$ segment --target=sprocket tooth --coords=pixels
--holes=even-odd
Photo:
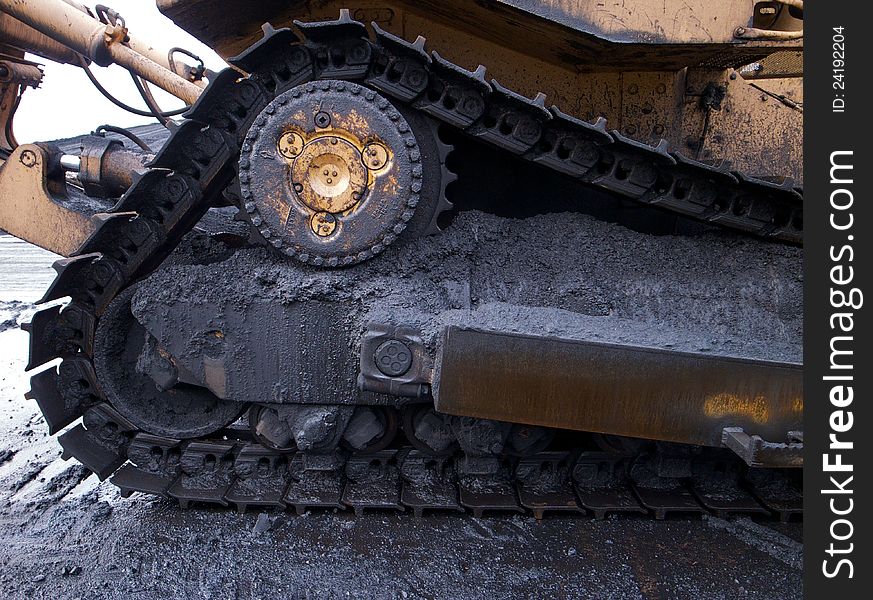
[[[88,408],[100,401],[96,393],[96,376],[89,360],[81,357],[67,357],[58,368],[47,369],[31,377],[31,390],[24,394],[26,398],[36,401],[47,424],[49,435],[54,435],[83,415]]]
[[[446,143],[441,140],[439,136],[439,126],[433,126],[432,131],[436,144],[439,157],[439,161],[441,165],[446,166],[449,154],[451,154],[454,150],[454,145]],[[455,174],[454,171],[449,170],[450,173]]]
[[[125,280],[119,265],[115,260],[100,253],[90,253],[56,261],[53,265],[58,274],[39,303],[43,303],[68,296],[99,314],[122,287]]]
[[[73,301],[62,310],[60,306],[54,306],[35,313],[30,323],[23,324],[22,328],[30,333],[29,361],[25,369],[29,371],[57,358],[68,356],[81,352],[90,357],[93,351],[93,334],[95,323],[94,315]]]
[[[58,439],[63,449],[62,458],[66,460],[73,457],[103,480],[120,467],[126,461],[126,447],[136,428],[106,404],[100,404],[89,409],[83,417],[83,423],[64,433]]]
[[[373,51],[365,25],[352,19],[348,9],[341,9],[339,19],[333,21],[309,22],[294,21],[295,26],[301,31],[305,39],[304,44],[312,51],[317,79],[332,79],[355,80],[365,77],[370,67]]]
[[[450,170],[447,166],[443,165],[441,173],[442,181],[444,185],[444,189],[449,184],[458,180],[458,176],[455,172]],[[451,202],[447,203],[451,206]]]
[[[202,190],[208,188],[218,173],[235,157],[238,145],[235,137],[219,128],[188,120],[183,122],[176,130],[171,133],[170,137],[148,166],[152,168],[167,169],[187,175],[197,181]]]
[[[444,165],[442,165],[441,172],[441,178],[442,184],[439,198],[430,221],[424,231],[423,236],[434,235],[442,232],[443,228],[439,226],[439,219],[441,214],[452,211],[455,205],[446,197],[446,190],[449,184],[458,180],[458,175],[451,171]]]

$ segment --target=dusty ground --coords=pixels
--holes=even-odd
[[[298,517],[286,513],[246,514],[207,509],[184,511],[167,502],[139,497],[121,499],[110,484],[97,482],[74,463],[60,462],[57,444],[47,436],[36,406],[22,397],[29,387],[23,372],[28,336],[17,328],[52,277],[52,256],[0,233],[0,402],[4,408],[0,433],[0,598],[432,598],[557,597],[580,598],[798,598],[801,594],[801,526],[736,520],[701,519],[660,522],[627,518],[597,522],[584,518],[554,518],[538,522],[526,516],[501,519],[432,516],[421,519],[377,513],[354,519],[350,514],[316,513]]]

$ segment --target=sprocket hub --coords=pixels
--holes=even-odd
[[[240,157],[240,184],[245,212],[264,238],[277,250],[308,264],[331,267],[355,264],[378,254],[405,230],[420,203],[427,176],[440,176],[426,171],[416,133],[398,109],[378,93],[354,83],[326,80],[295,87],[277,96],[259,115],[246,137]]]

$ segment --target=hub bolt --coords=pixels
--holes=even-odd
[[[374,354],[374,358],[377,368],[385,375],[391,377],[398,377],[408,372],[412,364],[412,353],[408,347],[399,340],[393,339],[382,343],[376,350]]]
[[[376,143],[371,143],[365,147],[362,157],[365,166],[372,170],[379,170],[385,167],[388,162],[388,151],[382,144]]]
[[[315,115],[314,121],[316,125],[321,128],[325,128],[329,127],[331,123],[331,119],[329,114],[325,112],[321,111]]]
[[[315,234],[321,237],[328,237],[333,233],[336,227],[336,219],[332,214],[325,212],[318,212],[313,215],[311,219],[311,228]]]
[[[304,141],[301,135],[295,132],[287,132],[281,136],[278,143],[278,149],[281,155],[289,159],[294,159],[302,152],[304,145]]]

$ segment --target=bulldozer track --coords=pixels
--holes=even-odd
[[[669,151],[664,142],[654,148],[608,131],[603,120],[591,125],[545,105],[543,96],[530,100],[485,79],[484,68],[469,72],[424,49],[424,39],[409,43],[375,28],[375,38],[344,12],[337,21],[297,24],[304,37],[291,30],[265,27],[265,37],[230,62],[238,68],[221,71],[174,131],[145,174],[137,180],[111,211],[95,216],[98,226],[75,256],[56,262],[57,277],[41,301],[69,298],[68,304],[40,310],[25,328],[31,333],[28,371],[60,358],[60,365],[35,373],[27,397],[37,401],[52,435],[58,432],[65,458],[74,457],[102,479],[110,477],[125,495],[137,491],[177,498],[181,503],[204,502],[245,508],[251,506],[353,508],[357,513],[368,508],[485,512],[588,513],[601,518],[610,513],[640,513],[662,518],[670,513],[761,514],[787,519],[801,511],[795,474],[772,470],[748,470],[733,456],[717,450],[699,452],[671,471],[672,457],[660,450],[632,457],[610,452],[560,449],[505,460],[500,476],[479,477],[459,474],[453,457],[431,457],[399,440],[376,453],[343,455],[329,468],[310,468],[303,453],[282,452],[254,443],[249,432],[230,428],[200,439],[178,440],[139,431],[106,401],[92,363],[97,320],[120,292],[156,269],[238,175],[237,161],[247,133],[273,98],[293,87],[331,85],[326,80],[349,82],[365,93],[371,88],[486,143],[618,195],[726,227],[784,242],[800,243],[802,231],[801,195],[789,179],[778,183],[733,172],[725,165],[703,164]],[[255,211],[244,196],[240,213],[250,215]],[[378,254],[385,244],[376,244],[370,254]]]

